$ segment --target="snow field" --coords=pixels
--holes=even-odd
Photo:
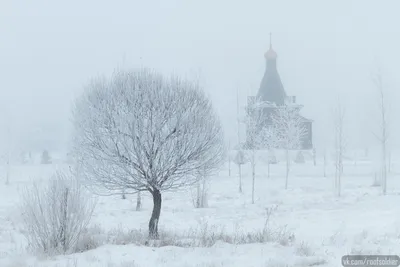
[[[165,240],[148,247],[144,245],[153,202],[148,194],[142,194],[143,207],[141,211],[135,211],[136,196],[130,196],[124,201],[120,196],[100,197],[90,225],[88,236],[93,238],[94,245],[99,247],[81,253],[51,257],[32,255],[26,249],[26,243],[21,226],[19,208],[19,191],[33,180],[46,179],[55,169],[68,168],[62,165],[36,166],[12,166],[10,185],[0,185],[0,266],[11,267],[48,267],[52,266],[69,267],[103,266],[112,267],[158,267],[169,266],[173,267],[264,266],[340,266],[340,257],[345,254],[396,254],[400,248],[400,186],[397,161],[394,161],[388,183],[388,195],[382,197],[380,187],[372,187],[375,171],[371,162],[345,160],[342,197],[335,197],[333,186],[334,163],[329,163],[326,169],[327,177],[323,177],[323,165],[320,159],[315,167],[309,159],[305,164],[292,164],[288,190],[284,190],[285,162],[271,166],[271,177],[267,178],[267,168],[261,159],[257,164],[255,204],[251,204],[251,175],[250,164],[243,165],[243,195],[238,190],[237,166],[232,163],[230,178],[227,166],[217,175],[209,179],[208,208],[194,209],[192,200],[194,190],[190,189],[164,193],[160,221],[161,232],[165,233]],[[264,231],[268,211],[273,209],[268,221],[268,232],[282,234],[272,242],[258,243],[256,236]],[[246,237],[257,243],[244,244],[231,244],[233,239],[242,240]],[[202,245],[202,247],[185,247],[193,244]],[[6,172],[1,168],[1,175]]]

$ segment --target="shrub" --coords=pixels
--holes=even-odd
[[[73,175],[60,172],[56,172],[47,183],[43,185],[39,185],[35,183],[32,186],[25,189],[22,195],[22,213],[24,229],[24,235],[26,236],[30,248],[36,251],[48,254],[57,254],[70,252],[74,251],[82,233],[84,232],[91,218],[96,203],[84,191],[77,179]]]

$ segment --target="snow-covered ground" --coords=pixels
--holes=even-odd
[[[67,168],[61,165],[12,166],[10,185],[0,184],[0,266],[9,267],[44,267],[48,266],[71,267],[101,266],[110,267],[161,267],[165,266],[178,267],[212,267],[227,266],[231,267],[274,266],[341,266],[340,259],[344,254],[396,254],[400,249],[400,163],[393,159],[388,185],[388,194],[382,197],[380,187],[372,187],[375,167],[368,160],[346,161],[342,181],[343,188],[341,197],[335,197],[333,176],[334,170],[332,161],[327,167],[327,177],[323,177],[323,162],[320,158],[315,167],[310,159],[304,164],[292,164],[288,190],[284,190],[285,162],[271,166],[271,177],[267,178],[267,168],[261,159],[257,164],[256,191],[255,204],[251,204],[251,172],[249,163],[243,167],[243,195],[238,192],[238,174],[236,165],[231,164],[231,176],[228,175],[228,165],[215,177],[210,178],[208,208],[196,209],[192,205],[193,190],[188,189],[177,192],[164,192],[160,222],[161,231],[182,233],[197,229],[222,229],[228,234],[262,231],[265,223],[267,208],[276,207],[270,219],[270,228],[283,229],[294,234],[294,241],[286,245],[276,242],[233,245],[219,241],[211,247],[188,248],[169,246],[159,248],[129,244],[125,245],[106,244],[95,249],[80,253],[63,256],[50,257],[32,256],[26,250],[26,242],[22,234],[19,204],[19,191],[33,180],[46,179],[56,168]],[[100,197],[90,226],[105,232],[120,230],[140,229],[146,232],[152,207],[152,201],[149,195],[143,195],[143,209],[135,212],[136,196],[130,196],[124,201],[120,196]],[[6,171],[2,168],[0,174],[4,177]]]

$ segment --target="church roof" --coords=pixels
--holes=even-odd
[[[301,115],[300,116],[301,120],[304,122],[313,122],[313,120],[307,118]]]
[[[280,77],[276,67],[277,54],[272,48],[272,44],[270,44],[270,48],[265,54],[266,63],[266,67],[264,75],[262,80],[260,86],[257,96],[260,100],[269,102],[274,103],[277,105],[283,105],[285,102],[286,94]]]

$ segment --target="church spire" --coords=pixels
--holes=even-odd
[[[270,31],[270,49],[272,49],[272,34]]]
[[[270,31],[270,45],[269,50],[264,54],[266,55],[264,55],[267,60],[275,60],[277,57],[277,55],[275,51],[273,50],[272,45],[272,34]]]
[[[257,96],[261,98],[263,101],[267,101],[273,103],[277,105],[283,105],[286,97],[286,94],[278,72],[276,64],[277,62],[277,56],[276,52],[272,49],[272,35],[270,32],[270,45],[269,50],[265,53],[266,65],[265,73],[260,85],[259,91]]]

